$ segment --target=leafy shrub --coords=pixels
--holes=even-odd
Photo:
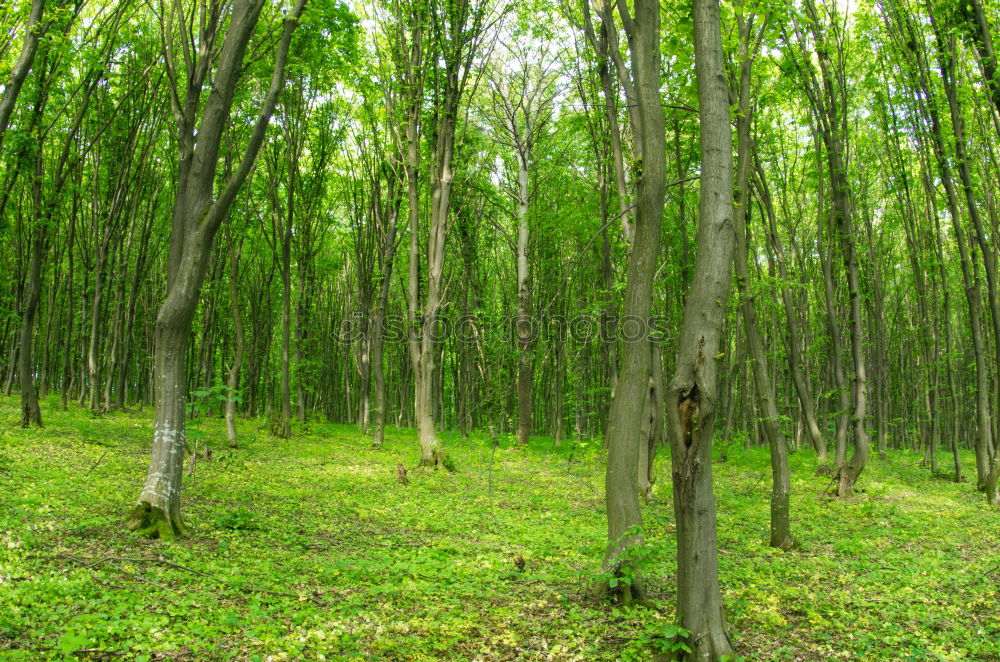
[[[260,530],[261,528],[256,522],[254,514],[250,511],[244,508],[240,508],[217,514],[213,521],[216,528],[236,531],[251,531]]]

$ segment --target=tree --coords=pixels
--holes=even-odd
[[[396,77],[401,88],[400,103],[405,121],[402,160],[406,177],[409,224],[408,282],[406,291],[408,316],[408,348],[414,382],[414,415],[422,454],[421,465],[443,466],[445,459],[434,421],[437,360],[436,339],[441,306],[447,223],[456,168],[454,161],[460,104],[470,85],[474,62],[484,44],[487,9],[483,3],[472,0],[395,3],[393,7],[395,25],[390,28]],[[423,109],[426,91],[431,92],[429,185],[428,202],[430,208],[425,251],[420,250],[422,206],[420,193],[421,145],[424,130]],[[426,290],[421,297],[421,266],[426,264]]]
[[[842,452],[842,436],[838,436],[838,495],[850,496],[868,458],[868,440],[866,424],[867,392],[867,378],[864,346],[865,342],[861,303],[862,297],[851,186],[848,177],[848,153],[849,136],[844,43],[838,11],[833,7],[823,7],[825,15],[820,13],[813,0],[805,0],[807,29],[794,24],[801,51],[806,54],[807,31],[811,36],[819,74],[815,70],[809,55],[804,55],[797,61],[804,89],[816,121],[814,136],[823,143],[832,195],[832,223],[838,240],[847,281],[850,312],[851,363],[853,370],[850,402],[854,452],[848,461]],[[839,332],[832,318],[835,314],[832,296],[827,297],[832,336],[836,338]],[[828,294],[832,288],[830,265],[824,265]],[[841,369],[838,362],[834,371]]]
[[[660,100],[660,8],[656,0],[637,0],[632,15],[623,1],[617,4],[618,15],[628,38],[632,69],[630,80],[637,104],[629,109],[636,130],[633,146],[636,157],[636,200],[634,238],[629,256],[624,297],[622,333],[622,364],[617,387],[611,402],[607,435],[608,459],[605,484],[608,525],[608,543],[604,559],[601,591],[612,590],[610,578],[614,578],[622,603],[644,598],[645,590],[635,567],[635,556],[630,551],[643,544],[642,519],[638,501],[638,450],[651,373],[650,325],[650,304],[659,251],[665,187],[665,122]],[[609,10],[601,17],[607,26],[614,20]]]
[[[553,113],[554,79],[554,64],[544,41],[536,47],[523,42],[529,36],[514,32],[505,39],[504,55],[507,59],[490,73],[491,96],[489,102],[495,114],[494,123],[498,125],[499,141],[512,151],[516,165],[516,185],[509,194],[515,203],[516,235],[516,267],[518,366],[517,388],[518,408],[517,442],[525,446],[531,433],[533,402],[532,394],[533,360],[529,350],[532,344],[532,299],[529,270],[530,210],[537,186],[531,179],[537,168],[534,157],[536,143],[543,137]]]
[[[740,37],[739,70],[736,94],[738,101],[736,122],[739,156],[739,163],[736,179],[736,202],[733,217],[733,228],[736,242],[735,253],[735,273],[746,342],[749,349],[750,361],[759,409],[763,415],[763,427],[770,448],[772,471],[771,520],[770,544],[774,547],[789,548],[793,543],[790,531],[790,480],[787,448],[780,425],[774,390],[767,368],[767,359],[762,338],[758,328],[755,298],[751,291],[748,265],[750,205],[750,179],[753,167],[753,145],[751,133],[751,122],[753,110],[751,98],[751,71],[754,55],[759,49],[767,19],[755,34],[754,13],[745,14],[741,5],[736,15]]]
[[[238,0],[228,9],[220,2],[213,0],[187,12],[179,4],[161,5],[159,17],[163,52],[178,147],[177,185],[172,220],[166,295],[155,317],[155,375],[156,409],[152,455],[146,481],[127,523],[130,529],[148,531],[154,537],[186,534],[180,512],[180,494],[185,446],[185,409],[186,355],[194,313],[217,232],[239,190],[252,169],[283,84],[290,43],[306,2],[299,0],[283,20],[271,80],[239,164],[217,194],[215,188],[221,138],[230,120],[235,90],[245,71],[244,57],[261,15],[265,0]],[[183,81],[174,58],[176,48],[182,48],[184,66]],[[210,74],[212,84],[206,96],[203,90]],[[193,29],[195,13],[201,14],[197,30]]]
[[[674,376],[666,390],[667,434],[670,443],[677,542],[677,611],[683,628],[690,632],[687,641],[691,659],[714,661],[732,653],[724,622],[718,576],[715,505],[712,483],[712,445],[718,391],[717,363],[734,252],[732,150],[728,91],[724,74],[720,12],[717,0],[695,0],[693,7],[695,55],[701,132],[701,183],[696,256],[691,288],[685,305]]]

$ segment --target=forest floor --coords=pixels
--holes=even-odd
[[[214,460],[198,464],[193,478],[184,478],[183,511],[191,536],[174,542],[148,540],[123,530],[124,519],[145,477],[151,436],[151,412],[94,417],[73,407],[63,414],[54,398],[43,402],[44,431],[18,429],[18,400],[0,397],[0,660],[616,660],[646,660],[673,623],[675,555],[668,459],[658,458],[654,501],[643,509],[648,543],[644,572],[656,607],[619,608],[584,597],[598,570],[604,537],[603,460],[599,443],[553,445],[542,437],[523,450],[504,437],[495,452],[489,438],[445,436],[458,473],[410,469],[410,485],[397,483],[396,462],[414,468],[419,455],[412,431],[389,429],[386,447],[377,452],[354,427],[313,423],[295,428],[293,440],[274,440],[257,421],[240,421],[241,448],[226,450],[221,419],[196,420],[189,434],[215,446]],[[793,531],[801,546],[786,553],[767,547],[769,467],[766,449],[746,450],[719,442],[716,466],[721,582],[735,650],[746,660],[1000,660],[1000,513],[989,510],[973,487],[932,478],[913,453],[898,452],[865,468],[858,495],[841,501],[822,494],[830,479],[814,475],[815,459],[807,450],[793,454]]]

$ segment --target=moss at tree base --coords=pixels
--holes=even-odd
[[[185,537],[188,532],[179,516],[168,516],[161,508],[153,507],[147,503],[143,502],[134,507],[128,518],[126,525],[129,530],[134,531],[141,535],[154,539],[171,540],[178,537]]]

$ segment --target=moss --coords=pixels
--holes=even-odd
[[[134,531],[140,535],[154,539],[172,540],[178,537],[184,537],[189,533],[178,515],[169,516],[161,509],[143,502],[134,507],[127,520],[126,526],[130,530]]]
[[[444,468],[451,473],[457,472],[457,466],[449,454],[443,448],[439,448],[434,451],[434,457],[437,468],[438,467]]]

